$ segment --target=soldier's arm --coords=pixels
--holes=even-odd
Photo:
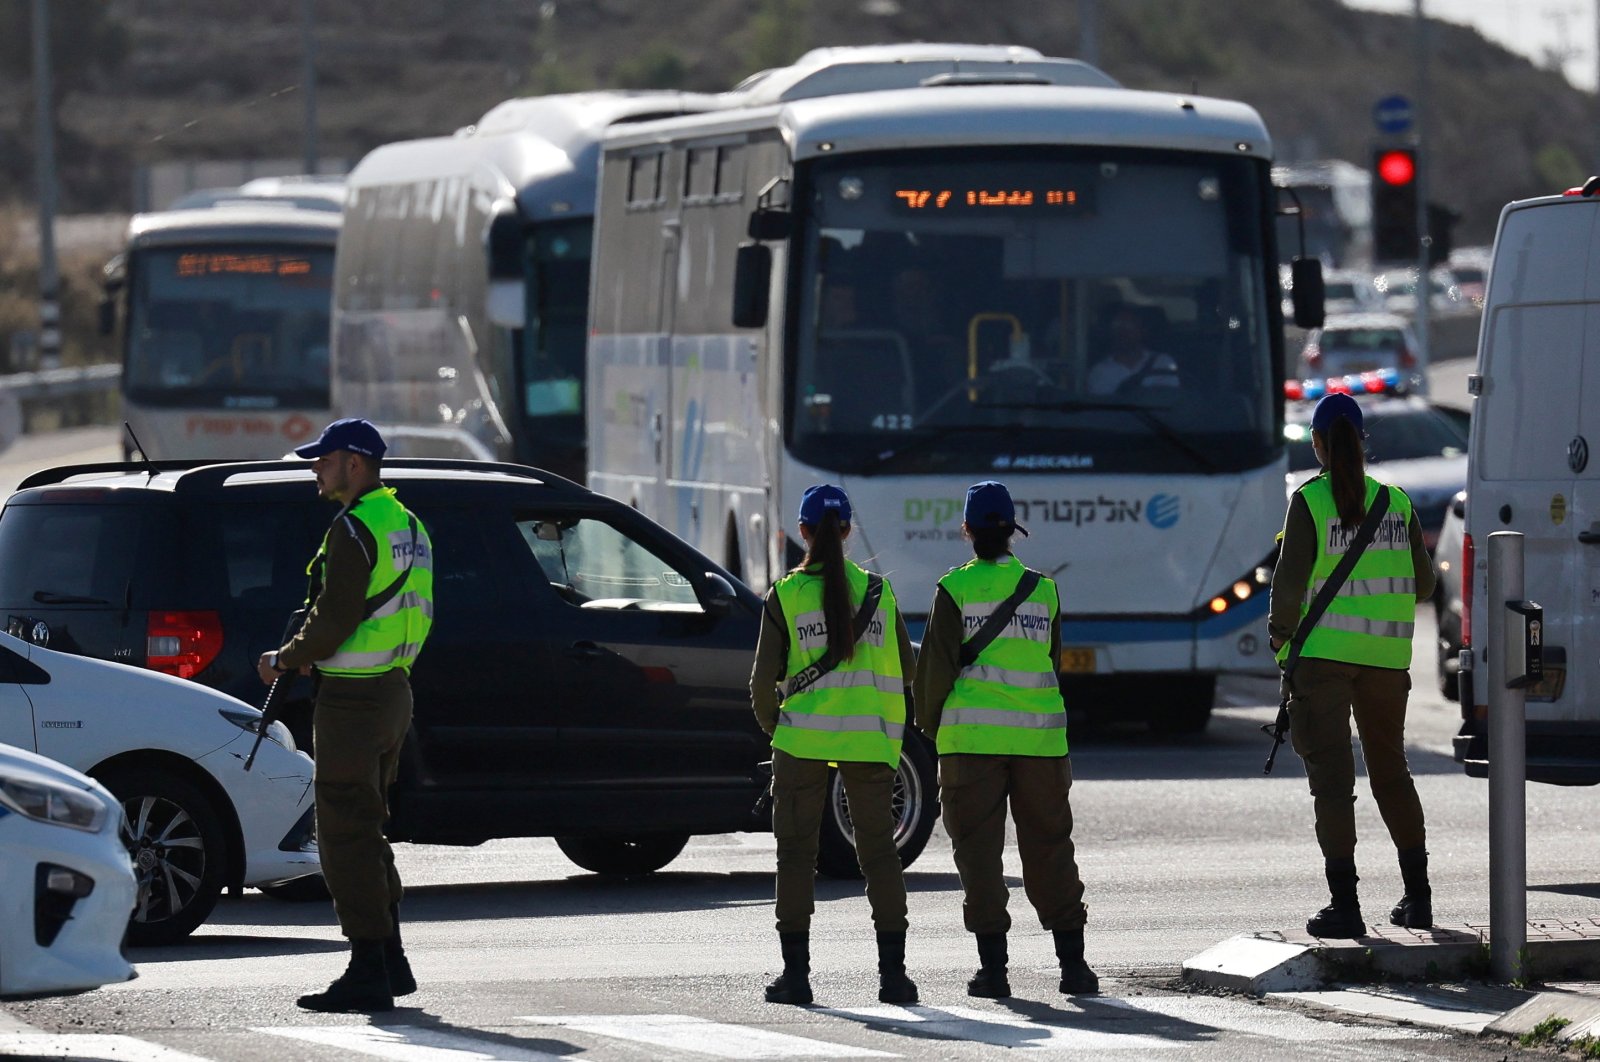
[[[964,632],[959,608],[946,590],[939,586],[929,614],[917,663],[914,699],[917,727],[930,738],[936,737],[944,703],[960,671],[960,648]]]
[[[283,669],[296,669],[329,658],[355,632],[364,618],[367,590],[375,563],[376,543],[369,530],[346,513],[337,520],[328,537],[328,552],[325,562],[322,588],[300,632],[279,650],[278,663]]]
[[[775,730],[779,715],[777,684],[783,677],[788,650],[786,621],[774,590],[769,590],[766,597],[750,684],[752,707],[761,728],[770,736]]]
[[[1316,558],[1316,532],[1309,508],[1303,497],[1297,493],[1289,505],[1281,538],[1280,555],[1272,577],[1269,619],[1269,634],[1274,649],[1292,638],[1300,620],[1302,606]]]

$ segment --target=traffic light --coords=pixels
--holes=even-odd
[[[1417,155],[1414,147],[1379,147],[1373,151],[1371,172],[1373,255],[1377,262],[1415,261],[1419,252],[1417,181]]]

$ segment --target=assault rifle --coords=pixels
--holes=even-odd
[[[298,673],[294,669],[278,673],[270,686],[261,708],[262,715],[257,724],[255,739],[244,764],[244,771],[250,771],[268,729],[272,724],[281,720],[290,690]],[[287,644],[299,631],[305,620],[308,610],[302,609],[293,613],[285,630],[282,644]]]

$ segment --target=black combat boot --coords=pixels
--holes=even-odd
[[[414,993],[417,989],[417,984],[403,948],[400,930],[399,908],[397,902],[390,907],[393,928],[391,934],[384,942],[384,955],[390,991],[395,998]]]
[[[1008,953],[1006,933],[978,934],[976,938],[981,967],[968,982],[967,990],[968,996],[997,999],[1010,997],[1011,991],[1007,976]]]
[[[381,940],[365,940],[353,939],[351,959],[345,972],[323,992],[299,997],[296,1004],[303,1009],[322,1012],[382,1012],[393,1010],[393,998],[384,959],[385,942]]]
[[[1367,930],[1359,905],[1357,894],[1358,877],[1353,857],[1325,860],[1325,874],[1329,887],[1332,902],[1306,922],[1306,932],[1317,938],[1353,939],[1365,936]]]
[[[795,932],[781,932],[779,936],[784,965],[783,972],[765,988],[765,997],[768,1002],[799,1005],[813,1002],[813,995],[809,980],[809,931]]]
[[[1404,894],[1391,912],[1391,924],[1407,928],[1422,929],[1432,928],[1431,889],[1427,871],[1428,859],[1426,849],[1420,846],[1398,852],[1398,858],[1403,880]]]
[[[1061,967],[1062,974],[1059,989],[1060,993],[1071,995],[1098,995],[1099,985],[1098,976],[1088,965],[1084,958],[1084,932],[1081,928],[1076,930],[1054,930],[1053,934],[1056,953]]]
[[[879,959],[880,988],[879,999],[883,1003],[912,1004],[919,1001],[917,986],[907,975],[905,967],[906,932],[880,932],[876,934]]]

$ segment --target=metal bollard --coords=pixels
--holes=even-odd
[[[1526,944],[1526,730],[1525,692],[1518,682],[1527,673],[1519,667],[1525,650],[1523,623],[1514,621],[1513,605],[1521,605],[1524,591],[1524,534],[1501,530],[1488,535],[1487,572],[1487,637],[1484,643],[1487,666],[1490,893],[1490,970],[1496,980],[1509,983],[1523,978],[1522,961]]]

